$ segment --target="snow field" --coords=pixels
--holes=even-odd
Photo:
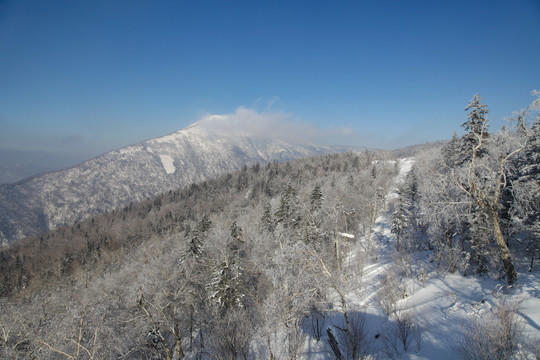
[[[523,329],[523,337],[528,339],[529,344],[537,345],[540,338],[540,275],[536,273],[521,273],[514,288],[508,290],[502,283],[492,279],[433,272],[427,259],[402,257],[392,251],[391,212],[382,210],[376,221],[371,234],[371,253],[366,256],[367,235],[358,239],[355,247],[344,261],[344,267],[349,267],[351,289],[346,293],[347,305],[351,317],[359,316],[365,320],[366,339],[365,343],[368,348],[365,358],[372,359],[398,358],[403,359],[459,359],[459,345],[470,327],[471,320],[479,322],[493,318],[501,304],[518,307],[518,327]],[[335,334],[344,326],[342,314],[336,313],[324,319],[324,331],[320,342],[309,336],[305,337],[300,358],[305,359],[331,359],[335,357],[328,343],[327,327]],[[401,159],[400,170],[394,187],[387,196],[388,202],[397,199],[397,189],[413,166],[413,159]],[[399,286],[399,296],[389,316],[380,307],[389,296],[387,284],[393,282]],[[399,325],[405,319],[410,319],[411,329],[407,343],[407,351],[399,338]],[[341,234],[343,238],[354,238],[353,234]],[[336,296],[334,304],[340,303]]]

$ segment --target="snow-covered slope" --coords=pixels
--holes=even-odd
[[[71,168],[30,178],[14,184],[0,185],[0,243],[14,241],[28,235],[43,232],[61,225],[71,223],[163,192],[216,176],[224,172],[238,169],[244,164],[257,162],[264,163],[274,160],[280,161],[338,151],[338,148],[294,144],[280,140],[245,135],[239,136],[218,134],[204,124],[196,123],[186,128],[168,135],[110,152]]]
[[[391,232],[391,212],[383,209],[377,218],[372,231],[373,252],[365,262],[360,273],[352,271],[348,281],[351,285],[345,296],[351,315],[364,319],[365,340],[360,351],[368,359],[476,359],[480,358],[491,359],[504,357],[490,357],[487,353],[495,348],[501,340],[500,335],[507,336],[505,325],[501,326],[500,319],[511,320],[514,326],[511,330],[522,339],[517,351],[519,359],[538,359],[540,347],[540,275],[536,272],[528,273],[524,267],[518,277],[518,282],[510,288],[503,282],[486,277],[466,276],[435,271],[436,267],[420,255],[405,255],[395,253],[393,249],[394,236]],[[316,359],[325,360],[335,358],[330,349],[327,336],[323,335],[323,342],[306,336],[303,346],[302,359]],[[386,195],[389,203],[398,198],[396,191],[413,165],[413,159],[401,159],[400,172],[396,179],[395,188]],[[364,252],[367,236],[358,239],[357,246],[344,262],[358,266],[358,255]],[[344,327],[342,319],[334,317],[325,322],[323,327],[336,330]],[[461,351],[472,351],[477,344],[488,345],[484,350],[483,358],[471,353],[464,357]],[[390,315],[384,312],[380,303],[390,304],[393,296],[397,299]],[[471,340],[471,344],[466,344],[465,339]],[[403,344],[404,337],[407,349]]]

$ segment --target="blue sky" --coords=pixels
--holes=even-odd
[[[391,148],[451,137],[466,118],[464,109],[474,93],[480,93],[490,110],[489,118],[493,129],[501,128],[504,117],[532,102],[531,91],[540,87],[540,0],[436,1],[170,1],[102,0],[86,1],[2,0],[0,4],[0,148],[39,149],[93,156],[109,150],[176,131],[209,114],[234,114],[244,107],[263,115],[279,117],[319,131],[317,141],[384,148]]]

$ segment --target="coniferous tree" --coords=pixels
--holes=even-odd
[[[531,272],[534,264],[534,260],[537,255],[540,251],[540,219],[537,215],[537,217],[531,220],[528,226],[529,234],[527,241],[527,250],[531,255],[531,260],[528,272]]]
[[[482,214],[471,214],[475,217],[485,216],[489,222],[495,245],[498,250],[508,283],[513,285],[517,276],[502,229],[498,211],[502,190],[506,182],[506,174],[507,162],[524,148],[520,145],[511,150],[507,149],[501,149],[499,155],[492,154],[490,160],[488,157],[489,153],[487,145],[488,136],[487,127],[487,106],[480,103],[480,99],[477,93],[470,102],[466,109],[469,113],[467,122],[461,125],[469,132],[464,135],[464,147],[467,157],[465,181],[457,179],[457,185],[467,194],[474,204],[473,210],[482,212]],[[493,162],[491,165],[488,161],[479,161],[485,157]]]
[[[527,186],[527,198],[525,221],[528,231],[528,237],[526,240],[527,251],[531,254],[531,260],[529,270],[531,272],[534,263],[534,259],[540,250],[540,114],[538,114],[537,119],[530,128],[527,138],[527,142],[524,151],[524,156],[521,162],[520,167],[521,172],[519,180]]]
[[[207,287],[210,293],[209,297],[211,301],[214,301],[221,309],[222,313],[225,313],[230,308],[243,306],[243,299],[245,295],[242,291],[242,280],[243,268],[233,260],[227,259],[218,264],[213,273],[211,282]]]
[[[295,188],[289,182],[286,186],[280,199],[280,204],[278,209],[275,214],[277,224],[282,224],[284,228],[296,227],[300,221],[298,210],[298,203],[297,192]]]
[[[261,219],[260,224],[261,230],[266,232],[273,233],[275,229],[275,223],[272,212],[272,207],[269,201],[265,205]]]
[[[391,231],[396,237],[396,246],[398,250],[403,250],[403,239],[408,228],[409,227],[410,205],[406,196],[404,196],[403,192],[399,190],[399,200],[396,208],[392,214],[392,220]]]
[[[237,241],[241,240],[241,236],[242,230],[237,224],[236,221],[234,221],[230,228],[230,234],[232,239]]]
[[[202,249],[205,238],[207,232],[211,227],[212,223],[208,216],[209,215],[204,214],[197,224],[191,235],[186,253],[187,256],[198,258],[202,255]]]
[[[520,180],[525,181],[535,181],[540,187],[540,114],[537,119],[530,128],[527,138],[527,142],[524,151],[523,163],[521,165],[521,175]]]
[[[322,205],[324,199],[323,196],[321,189],[319,185],[316,185],[312,192],[311,191],[310,199],[311,211],[314,211],[320,209]]]
[[[488,271],[488,266],[490,259],[489,247],[490,229],[487,216],[481,211],[472,211],[472,217],[468,227],[466,236],[470,242],[471,260],[476,274],[486,274]]]
[[[463,147],[463,143],[462,139],[458,137],[455,131],[450,141],[443,147],[441,151],[446,165],[452,168],[462,165],[465,160],[462,147]]]
[[[487,106],[480,102],[481,98],[478,94],[475,94],[469,104],[464,110],[468,112],[468,120],[461,125],[466,131],[462,138],[462,156],[464,161],[470,161],[473,157],[473,152],[475,157],[480,158],[487,154],[487,140],[489,137],[487,115],[488,111]]]

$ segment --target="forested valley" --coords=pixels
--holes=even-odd
[[[487,118],[488,109],[476,94],[465,109],[462,135],[447,141],[395,151],[369,151],[318,156],[287,162],[255,163],[240,170],[144,201],[45,234],[24,239],[0,251],[0,357],[8,359],[359,359],[409,358],[412,353],[428,358],[434,354],[467,359],[535,359],[540,349],[538,343],[540,328],[534,314],[527,313],[509,299],[522,293],[537,299],[540,284],[538,259],[540,246],[540,122],[538,98],[527,108],[514,114],[507,128],[490,130]],[[460,325],[452,343],[432,335],[444,327],[435,314],[413,312],[407,301],[439,282],[483,281],[497,290],[486,297],[459,299],[459,290],[453,292],[462,308],[444,309],[445,321]]]

